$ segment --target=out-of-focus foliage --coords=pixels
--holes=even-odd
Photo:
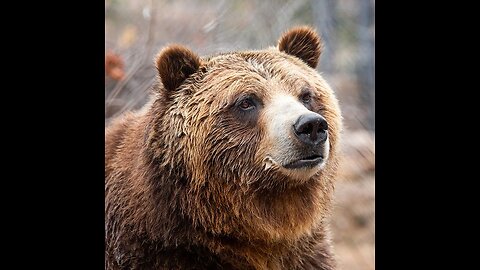
[[[106,30],[105,45],[105,124],[126,110],[137,109],[144,105],[157,73],[152,61],[159,50],[168,43],[182,43],[201,55],[235,50],[260,49],[274,45],[282,32],[293,26],[307,24],[314,26],[322,36],[324,48],[318,69],[337,93],[344,117],[345,125],[343,152],[345,157],[341,165],[340,177],[336,190],[336,206],[332,219],[332,229],[334,236],[334,244],[341,269],[374,269],[374,224],[375,216],[374,207],[375,189],[374,182],[375,158],[374,143],[375,121],[375,22],[374,18],[375,0],[221,0],[217,1],[195,0],[106,0],[105,5],[105,26]]]

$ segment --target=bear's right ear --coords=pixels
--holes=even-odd
[[[171,45],[162,49],[158,54],[156,58],[156,67],[159,73],[162,82],[167,91],[174,91],[192,74],[198,70],[201,62],[199,56],[197,55],[187,48],[181,45]]]

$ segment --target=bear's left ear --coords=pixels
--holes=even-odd
[[[282,35],[278,42],[278,49],[288,54],[298,57],[311,67],[314,68],[318,65],[319,59],[322,49],[321,39],[314,29],[310,27],[306,26],[302,26],[291,29]]]
[[[181,45],[170,45],[160,51],[156,58],[156,67],[159,73],[162,83],[168,92],[175,91],[189,76],[197,71],[201,63],[199,56],[187,48]]]

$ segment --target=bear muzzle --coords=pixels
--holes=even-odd
[[[309,177],[324,167],[327,161],[330,149],[329,142],[329,127],[325,118],[318,113],[307,109],[296,97],[292,95],[281,94],[274,97],[266,110],[265,115],[264,122],[267,128],[268,148],[266,158],[264,158],[265,168],[276,167],[289,175],[292,173],[300,173],[297,178],[302,178]]]
[[[288,169],[312,168],[324,162],[325,156],[325,143],[328,137],[328,125],[326,120],[319,114],[313,112],[301,115],[300,115],[293,126],[293,134],[295,134],[297,141],[297,151],[296,159],[282,166]]]
[[[328,125],[326,120],[320,115],[316,113],[312,112],[311,113],[300,115],[293,126],[293,132],[296,136],[298,140],[302,143],[307,146],[316,147],[325,142],[327,138],[328,134]]]

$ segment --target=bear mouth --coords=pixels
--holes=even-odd
[[[314,167],[318,165],[323,161],[324,157],[321,155],[314,155],[306,157],[292,162],[282,166],[288,169],[310,168]]]

